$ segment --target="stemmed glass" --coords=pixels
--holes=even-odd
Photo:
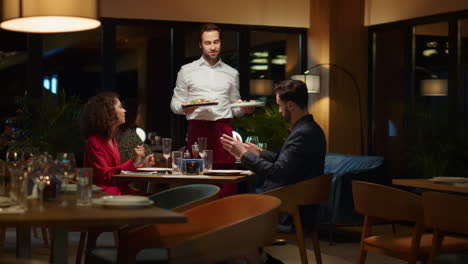
[[[249,142],[253,144],[256,145],[259,143],[259,139],[258,136],[248,136],[246,140],[244,141]]]
[[[163,157],[165,158],[166,162],[166,168],[169,168],[168,163],[168,159],[170,158],[171,154],[171,147],[172,139],[170,138],[162,138],[162,145]]]
[[[57,167],[58,171],[57,175],[59,175],[61,182],[61,188],[63,192],[63,187],[70,182],[74,178],[76,170],[76,162],[75,157],[73,153],[59,153],[58,152],[56,162],[57,160]]]
[[[200,137],[196,140],[198,140],[199,154],[201,158],[204,158],[204,150],[206,150],[207,142],[207,138],[205,137]]]
[[[44,205],[43,203],[44,197],[44,191],[46,184],[50,181],[50,177],[49,176],[45,176],[40,173],[38,173],[33,176],[34,183],[35,183],[37,187],[39,192],[39,196],[40,202],[38,210],[41,211],[45,210],[44,209]]]

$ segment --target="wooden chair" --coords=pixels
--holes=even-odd
[[[364,214],[364,224],[361,239],[358,263],[365,263],[368,250],[382,254],[405,260],[409,263],[415,263],[419,260],[426,261],[429,255],[432,239],[432,234],[424,233],[425,229],[421,197],[412,193],[391,187],[365,182],[355,181],[352,183],[354,204],[357,212]],[[413,230],[411,234],[404,234],[372,235],[372,225],[380,218],[393,221],[407,221],[415,223]],[[454,238],[444,241],[442,247],[445,249],[455,247],[464,241]]]
[[[281,204],[280,200],[272,196],[257,194],[240,194],[217,200],[195,207],[184,212],[189,222],[182,224],[166,224],[154,225],[152,230],[145,230],[145,232],[130,232],[123,234],[119,244],[117,263],[135,263],[138,252],[145,248],[169,248],[169,263],[209,263],[228,260],[238,257],[244,257],[250,263],[258,263],[259,257],[258,247],[270,244],[274,238],[274,234],[277,223],[278,211]],[[96,263],[102,263],[99,258]]]
[[[314,204],[318,205],[322,202],[328,200],[332,174],[327,174],[315,178],[299,182],[295,184],[289,185],[266,192],[263,194],[271,195],[276,197],[283,201],[280,210],[282,212],[287,212],[292,216],[295,228],[295,233],[291,234],[283,233],[277,233],[275,237],[288,240],[297,240],[302,264],[308,263],[305,242],[305,238],[299,210],[300,206]],[[315,228],[311,233],[315,256],[316,263],[322,263],[317,230]]]
[[[153,201],[155,206],[176,211],[181,212],[196,206],[219,198],[219,193],[220,189],[218,186],[207,184],[193,184],[172,188],[147,197]],[[106,230],[93,230],[87,234],[86,250],[91,250],[96,248],[96,241],[99,235]],[[125,229],[125,232],[141,230],[150,227],[148,226],[139,226]],[[84,251],[79,247],[77,253],[77,264],[78,264],[81,258],[78,258]],[[110,252],[110,250],[117,250],[114,248],[109,250],[104,250],[109,254],[114,255],[118,254],[115,252]],[[118,245],[118,241],[115,237],[116,245]],[[80,238],[80,245],[81,243],[81,236]]]
[[[433,263],[433,259],[441,252],[445,253],[452,252],[460,252],[468,250],[468,239],[463,239],[463,244],[462,241],[454,247],[450,248],[443,248],[442,246],[448,239],[453,240],[454,238],[447,235],[449,233],[461,234],[468,235],[468,197],[435,192],[424,192],[422,196],[422,200],[424,211],[424,220],[427,227],[433,228],[432,250],[430,252],[428,263]]]

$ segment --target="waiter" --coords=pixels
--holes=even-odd
[[[217,25],[211,24],[206,24],[201,27],[200,33],[199,44],[203,55],[197,60],[182,66],[178,74],[173,96],[171,102],[171,110],[176,114],[186,115],[188,122],[187,149],[196,142],[198,137],[207,137],[207,149],[213,150],[213,169],[235,169],[235,158],[222,148],[219,138],[224,134],[232,136],[231,118],[241,116],[245,113],[253,113],[256,107],[231,108],[230,105],[236,102],[240,99],[239,88],[239,74],[237,70],[222,62],[220,58],[221,44],[221,30]],[[218,105],[205,106],[183,107],[181,106],[195,99],[205,99],[211,101],[218,102]],[[236,185],[231,184],[225,184],[221,186],[221,195],[224,196],[237,193]]]

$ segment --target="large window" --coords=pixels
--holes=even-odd
[[[392,177],[407,177],[460,176],[467,173],[463,164],[467,162],[466,147],[468,146],[466,125],[468,121],[467,108],[467,58],[468,48],[466,38],[467,19],[456,14],[443,16],[419,19],[372,27],[370,31],[372,39],[371,70],[371,92],[372,98],[370,111],[371,121],[371,153],[385,157]]]

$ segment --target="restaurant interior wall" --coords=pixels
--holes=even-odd
[[[320,63],[335,63],[349,70],[358,81],[361,97],[363,98],[361,108],[364,127],[364,142],[366,147],[367,129],[367,72],[368,68],[367,49],[368,40],[367,31],[363,24],[364,8],[364,0],[341,1],[333,0],[311,0],[310,17],[310,28],[308,32],[308,53],[309,59],[308,64],[309,68]],[[361,154],[360,143],[359,111],[356,94],[352,80],[344,73],[336,69],[325,67],[314,68],[312,74],[321,74],[321,92],[317,94],[308,95],[312,102],[310,109],[324,130],[327,137],[328,152],[351,154]]]
[[[464,0],[448,0],[444,1],[434,0],[414,0],[410,1],[404,0],[394,0],[390,1],[386,0],[366,0],[366,7],[364,19],[365,26],[369,26],[394,22],[440,14],[451,12],[467,10],[468,8],[468,1]]]
[[[272,26],[304,28],[309,27],[309,0],[292,0],[288,1],[278,0],[239,0],[207,1],[203,2],[197,1],[175,0],[139,0],[136,6],[133,1],[125,0],[100,0],[100,17],[134,19],[178,21],[193,22],[205,22],[209,21],[215,23],[266,26]]]

